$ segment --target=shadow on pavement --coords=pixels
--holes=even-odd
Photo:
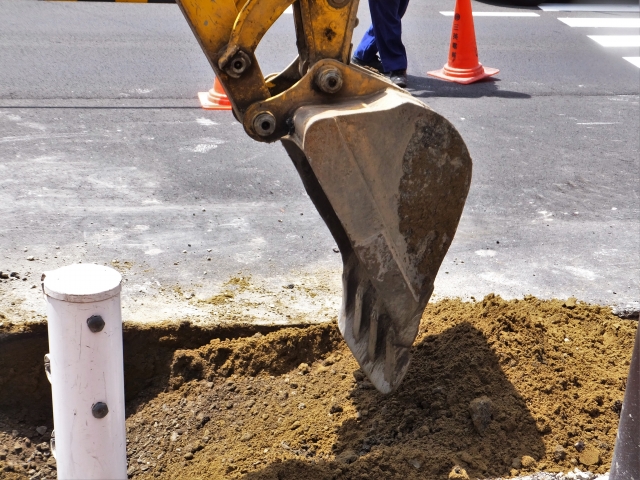
[[[361,420],[347,419],[338,429],[338,441],[333,445],[336,460],[315,459],[312,448],[303,447],[295,453],[301,458],[271,465],[260,471],[247,474],[242,480],[401,479],[447,479],[453,467],[458,465],[466,469],[471,478],[509,476],[513,459],[527,455],[539,459],[545,452],[541,436],[525,402],[504,374],[484,335],[470,324],[461,323],[440,334],[428,336],[415,347],[411,367],[399,390],[387,396],[378,393],[368,381],[359,381],[350,395],[362,416]],[[490,402],[491,414],[471,420],[472,404]],[[356,370],[354,377],[362,379],[362,373]]]
[[[409,87],[408,90],[414,97],[422,98],[439,97],[451,97],[470,98],[493,97],[516,99],[528,99],[532,97],[524,93],[498,89],[497,83],[500,80],[490,78],[468,85],[463,85],[427,77],[421,77],[409,75],[408,80]]]

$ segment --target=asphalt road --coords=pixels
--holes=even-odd
[[[25,279],[0,282],[0,312],[43,312],[37,286],[41,272],[77,261],[113,264],[127,274],[124,301],[128,319],[159,319],[204,314],[190,295],[203,299],[225,288],[223,284],[234,275],[250,276],[263,300],[252,303],[252,312],[265,321],[290,321],[286,308],[331,317],[340,301],[340,261],[332,239],[305,193],[289,159],[280,144],[266,145],[253,142],[229,113],[199,110],[196,92],[211,88],[212,72],[176,5],[88,3],[0,0],[0,271],[16,271]],[[573,27],[558,18],[639,18],[635,12],[562,12],[500,7],[474,2],[474,11],[534,14],[538,16],[479,16],[474,20],[481,63],[502,70],[493,80],[463,87],[426,77],[426,71],[441,68],[446,58],[452,18],[439,12],[453,10],[453,1],[412,0],[403,23],[408,55],[411,92],[454,123],[464,137],[474,160],[474,179],[460,226],[436,283],[435,299],[450,296],[480,298],[491,291],[510,298],[531,294],[546,298],[575,296],[586,301],[612,305],[640,300],[640,199],[639,194],[640,68],[624,57],[640,57],[639,47],[604,47],[590,36],[638,36],[639,28]],[[284,14],[264,39],[257,52],[264,72],[280,70],[296,55],[292,16]],[[320,293],[272,304],[284,284],[304,285]],[[367,4],[362,2],[356,41],[369,23]]]

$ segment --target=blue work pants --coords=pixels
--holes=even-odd
[[[353,56],[366,63],[374,62],[376,54],[379,54],[385,72],[407,69],[407,58],[405,48],[402,42],[401,35],[402,31],[401,20],[406,11],[409,0],[369,0],[369,5],[372,22],[355,51]]]

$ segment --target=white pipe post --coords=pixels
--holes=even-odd
[[[52,389],[56,457],[58,478],[65,480],[127,480],[127,472],[122,331],[121,305],[120,301],[121,275],[111,268],[92,264],[76,264],[45,273],[42,286],[45,296],[48,321],[50,373]]]

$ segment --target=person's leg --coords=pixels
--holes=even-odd
[[[402,70],[406,70],[407,66],[407,60],[405,48],[402,42],[401,37],[402,30],[401,25],[401,18],[404,14],[408,4],[408,0],[369,0],[369,4],[372,21],[373,31],[375,40],[384,69],[387,72]]]
[[[400,0],[398,7],[398,14],[400,18],[403,18],[408,6],[409,0]]]
[[[361,41],[352,55],[361,62],[367,64],[377,61],[377,56],[378,50],[374,33],[373,25],[371,25],[364,35]]]

